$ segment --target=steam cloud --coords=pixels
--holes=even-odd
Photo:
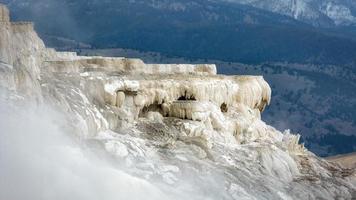
[[[25,199],[30,200],[96,200],[100,199],[104,200],[133,199],[168,199],[156,186],[144,180],[134,177],[115,168],[108,163],[83,148],[65,132],[71,129],[66,124],[64,117],[57,112],[50,108],[45,106],[33,106],[17,107],[9,104],[8,102],[0,100],[0,199],[5,200],[21,200]]]

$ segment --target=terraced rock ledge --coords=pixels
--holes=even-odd
[[[29,23],[10,23],[8,9],[0,5],[0,86],[2,93],[1,98],[22,105],[32,102],[53,106],[65,115],[73,135],[88,143],[97,142],[102,150],[126,167],[126,172],[149,182],[161,181],[160,188],[177,199],[270,199],[356,199],[355,171],[350,170],[346,173],[342,167],[317,157],[299,144],[299,136],[286,131],[281,132],[263,122],[260,115],[271,100],[271,89],[266,81],[261,76],[229,76],[217,75],[215,65],[190,65],[180,64],[168,65],[147,64],[138,59],[95,57],[83,57],[71,52],[58,52],[45,46]]]

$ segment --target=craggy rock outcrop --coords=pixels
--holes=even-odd
[[[13,67],[9,67],[14,71],[14,79],[16,83],[16,89],[22,93],[27,95],[39,97],[40,87],[37,80],[40,78],[40,67],[46,56],[48,50],[46,49],[44,44],[35,31],[32,23],[28,22],[18,22],[14,23],[9,21],[9,14],[8,9],[4,6],[0,6],[0,62]]]
[[[0,5],[0,22],[10,22],[10,14],[8,8],[6,6]]]
[[[85,141],[95,141],[101,144],[108,154],[112,155],[129,167],[132,173],[148,180],[162,179],[169,187],[172,193],[176,195],[178,189],[189,192],[190,186],[180,185],[183,177],[194,177],[193,186],[204,192],[201,197],[190,196],[191,199],[205,199],[209,197],[215,199],[355,199],[355,177],[352,171],[345,172],[342,168],[317,157],[305,149],[299,142],[299,136],[291,134],[287,130],[283,133],[264,123],[261,119],[261,113],[270,101],[271,89],[262,76],[227,76],[217,75],[215,65],[165,65],[147,64],[138,59],[94,57],[82,57],[70,52],[58,52],[46,48],[33,29],[33,25],[29,23],[9,23],[8,10],[0,5],[0,88],[7,91],[5,98],[15,97],[20,100],[34,98],[55,106],[66,114],[70,126],[75,128],[77,135]],[[224,180],[214,179],[218,175]],[[205,193],[212,190],[211,194]]]

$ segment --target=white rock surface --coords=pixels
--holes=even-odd
[[[32,98],[39,99],[38,104],[49,104],[63,112],[68,120],[68,130],[74,130],[75,136],[94,149],[99,149],[114,157],[115,161],[123,164],[127,173],[139,177],[162,187],[162,191],[177,199],[351,199],[356,196],[355,173],[351,170],[346,170],[315,156],[299,144],[299,136],[286,132],[282,133],[261,121],[261,113],[270,101],[271,89],[262,77],[248,76],[226,76],[216,75],[215,65],[150,65],[136,59],[93,57],[81,57],[73,53],[60,53],[46,48],[33,29],[32,25],[27,23],[15,24],[0,21],[0,78],[1,88],[7,90],[4,98],[11,100],[10,96],[20,96],[19,101],[28,101]],[[0,6],[0,19],[7,19],[5,7]],[[95,141],[100,147],[90,146]]]

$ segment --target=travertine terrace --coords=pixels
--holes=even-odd
[[[71,128],[75,130],[76,136],[85,141],[97,141],[107,153],[126,165],[131,173],[150,181],[159,179],[171,188],[172,194],[178,194],[180,189],[186,193],[180,195],[194,199],[205,199],[209,197],[213,199],[338,199],[351,199],[355,197],[355,176],[352,170],[345,170],[314,155],[299,144],[299,136],[288,132],[280,132],[262,121],[261,114],[271,101],[271,89],[266,81],[261,76],[225,76],[216,74],[216,66],[204,64],[197,65],[185,64],[168,65],[160,64],[146,64],[141,59],[96,57],[84,57],[71,52],[59,52],[46,48],[30,23],[10,23],[7,7],[0,6],[0,87],[3,92],[2,98],[23,102],[33,101],[39,104],[48,104],[55,107],[66,115]],[[181,185],[184,177],[193,177],[201,184]],[[190,189],[213,192],[210,194],[205,193],[198,197],[189,194]],[[213,174],[219,174],[220,179],[215,180]]]

